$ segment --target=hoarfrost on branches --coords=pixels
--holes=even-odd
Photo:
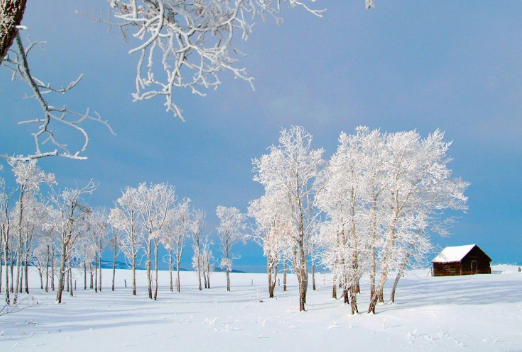
[[[247,81],[254,88],[253,81],[244,68],[237,67],[237,55],[244,55],[233,44],[234,39],[248,40],[254,26],[254,20],[259,17],[263,20],[272,16],[278,24],[283,22],[278,16],[281,10],[281,3],[285,3],[290,7],[302,7],[313,14],[320,17],[323,11],[309,8],[306,3],[295,0],[183,0],[152,0],[147,1],[125,0],[111,0],[109,25],[118,26],[126,38],[128,29],[135,28],[132,37],[142,42],[128,53],[139,53],[136,78],[136,90],[133,94],[134,101],[150,99],[159,96],[165,97],[166,111],[170,111],[183,120],[182,110],[174,101],[174,87],[189,88],[194,94],[205,96],[201,89],[216,88],[222,83],[218,75],[223,71],[229,71],[237,78]],[[155,67],[160,61],[163,73],[159,75]]]

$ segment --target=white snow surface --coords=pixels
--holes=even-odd
[[[470,245],[459,246],[451,247],[447,247],[442,250],[432,261],[432,263],[459,262],[475,247],[475,243]]]
[[[64,293],[63,304],[55,304],[55,293],[46,293],[39,289],[39,279],[35,272],[31,273],[32,293],[38,304],[16,313],[0,316],[0,351],[51,351],[55,352],[112,351],[348,351],[522,351],[522,274],[517,273],[517,266],[504,265],[492,268],[494,272],[510,273],[503,275],[481,275],[454,277],[430,277],[428,269],[409,272],[401,279],[394,304],[380,304],[375,315],[366,314],[369,292],[368,279],[364,277],[358,301],[361,313],[354,316],[350,315],[350,307],[331,297],[330,275],[318,275],[319,291],[309,288],[307,312],[299,312],[296,280],[292,275],[288,291],[283,293],[281,285],[276,287],[277,298],[268,298],[266,286],[267,278],[265,274],[231,274],[232,292],[226,292],[226,282],[224,273],[214,273],[212,277],[213,288],[199,292],[195,272],[181,272],[182,293],[171,293],[168,288],[168,272],[160,272],[160,286],[158,301],[149,300],[146,291],[146,272],[138,271],[138,296],[132,296],[132,288],[124,288],[124,278],[130,284],[130,271],[118,269],[116,291],[110,291],[111,270],[103,270],[103,292],[83,291],[83,273],[76,272],[78,287],[75,298]],[[386,287],[385,294],[389,294],[390,288]]]

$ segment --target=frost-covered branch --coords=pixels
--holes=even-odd
[[[249,82],[254,90],[253,78],[249,76],[245,68],[237,66],[238,56],[245,56],[233,45],[233,38],[240,38],[246,41],[252,33],[255,18],[260,17],[263,21],[269,16],[274,18],[278,24],[283,22],[278,16],[281,2],[286,2],[289,7],[301,7],[321,18],[323,10],[315,10],[308,7],[306,3],[294,0],[184,0],[113,0],[110,4],[111,9],[107,23],[111,26],[119,26],[127,39],[127,30],[131,28],[136,29],[131,36],[140,42],[137,46],[129,51],[130,54],[139,53],[136,77],[136,90],[133,94],[134,101],[146,100],[159,96],[164,96],[166,109],[183,120],[182,110],[174,101],[174,88],[188,88],[195,94],[204,96],[202,89],[212,88],[217,89],[221,82],[219,76],[221,71],[230,71],[235,77]],[[163,73],[155,68],[160,62]]]
[[[25,48],[19,33],[15,38],[16,50],[11,50],[4,60],[4,65],[12,71],[12,81],[19,77],[30,87],[32,94],[26,98],[34,98],[40,105],[42,109],[42,116],[19,122],[19,124],[37,124],[37,131],[32,134],[35,145],[35,154],[12,156],[0,154],[1,158],[14,161],[27,161],[52,156],[59,156],[74,159],[87,159],[81,154],[85,151],[89,142],[89,136],[83,125],[86,121],[94,121],[105,125],[113,135],[114,133],[107,121],[102,119],[98,113],[91,114],[89,108],[83,113],[70,110],[66,106],[56,107],[50,105],[44,96],[51,93],[65,94],[74,88],[82,79],[83,74],[73,81],[66,87],[56,88],[40,80],[31,73],[28,58],[29,53],[36,46],[44,43],[34,43],[28,38],[29,45]],[[55,135],[55,129],[59,124],[74,130],[82,136],[83,140],[82,146],[76,151],[71,151],[66,143]],[[43,146],[49,142],[52,150],[43,150]]]

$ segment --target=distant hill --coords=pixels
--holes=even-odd
[[[131,267],[132,266],[128,265],[124,262],[120,261],[116,261],[116,269],[130,269]],[[102,259],[102,268],[107,269],[112,269],[113,265],[112,261]],[[162,271],[167,271],[168,269],[168,265],[164,263],[159,263],[159,270]],[[142,265],[143,266],[137,266],[136,270],[146,270],[146,267]],[[185,269],[180,267],[180,271],[188,271]]]
[[[216,272],[225,272],[225,270],[218,267],[217,267],[213,270]],[[231,273],[246,273],[243,271],[237,270],[233,269],[232,271],[231,269]]]

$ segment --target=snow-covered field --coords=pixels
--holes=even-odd
[[[64,296],[64,304],[54,304],[54,293],[46,293],[34,287],[31,294],[38,300],[39,304],[17,313],[0,316],[0,351],[51,351],[55,352],[110,351],[381,351],[522,351],[522,276],[514,266],[494,266],[493,270],[504,274],[440,278],[428,277],[428,270],[410,272],[401,280],[395,303],[378,306],[376,315],[361,314],[351,317],[349,308],[340,301],[331,299],[331,288],[327,276],[318,275],[319,291],[309,290],[307,311],[299,313],[296,282],[292,276],[288,292],[283,292],[280,286],[276,288],[277,299],[267,298],[265,274],[232,274],[232,292],[226,292],[224,273],[215,273],[212,277],[212,289],[197,291],[196,276],[193,272],[182,272],[182,293],[171,293],[168,289],[168,272],[161,272],[158,302],[147,299],[144,271],[138,272],[138,297],[132,296],[131,288],[124,288],[124,278],[130,283],[130,271],[118,269],[116,292],[110,290],[111,272],[105,269],[103,293],[79,289],[75,297]],[[368,284],[364,281],[359,299],[359,310],[364,311],[368,302]],[[32,283],[38,286],[39,280],[33,272]],[[78,287],[83,287],[82,276],[78,274]]]

